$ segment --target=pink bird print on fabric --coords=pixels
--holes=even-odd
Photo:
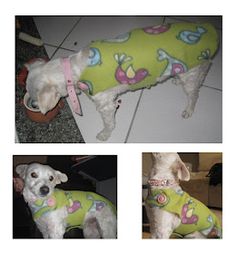
[[[191,199],[190,202],[186,204],[184,204],[183,208],[182,206],[181,220],[182,224],[193,224],[197,223],[198,219],[198,216],[194,214],[194,208],[190,208],[189,205],[190,203],[191,205]]]
[[[151,26],[143,28],[144,32],[149,34],[156,35],[163,33],[169,30],[170,26],[171,25],[167,24],[165,25]]]
[[[132,64],[131,63],[125,71],[122,67],[123,62],[124,63],[132,60],[132,57],[128,56],[125,55],[127,54],[120,54],[122,55],[116,54],[115,53],[114,57],[118,64],[118,66],[115,73],[115,77],[117,81],[121,84],[128,84],[130,85],[135,84],[142,81],[144,79],[145,79],[148,74],[148,70],[141,68],[135,71]]]

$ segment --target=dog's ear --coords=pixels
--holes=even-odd
[[[173,171],[177,173],[178,180],[179,179],[183,181],[189,181],[190,179],[190,174],[188,169],[184,163],[179,157],[174,163],[173,167]]]
[[[153,160],[155,160],[159,157],[160,157],[159,153],[157,153],[153,152],[152,155]]]
[[[31,70],[40,66],[41,66],[45,65],[45,61],[42,59],[37,59],[39,60],[32,62],[34,63],[25,63],[24,65],[27,69],[28,71],[32,71]]]
[[[28,164],[21,164],[17,166],[16,169],[17,174],[24,180],[26,176],[26,173],[28,168]]]
[[[59,171],[55,171],[56,175],[56,184],[60,184],[62,182],[67,182],[68,180],[68,178],[66,174],[62,173]]]
[[[39,110],[40,108],[41,113],[45,114],[56,106],[61,96],[59,92],[57,90],[55,86],[44,86],[38,93],[37,98],[38,104]]]
[[[87,65],[87,61],[89,57],[90,49],[88,48],[84,48],[81,50],[73,56],[72,57],[72,61],[75,61],[76,65],[75,66],[80,69],[81,72]]]
[[[153,151],[152,156],[155,158],[156,157],[158,153],[154,153]]]

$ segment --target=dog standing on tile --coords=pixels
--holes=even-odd
[[[179,185],[179,180],[186,181],[190,180],[190,174],[184,163],[182,161],[177,153],[153,153],[153,166],[150,171],[149,175],[148,184],[149,188],[147,197],[145,203],[146,210],[150,225],[151,238],[156,238],[165,239],[169,238],[173,233],[185,238],[221,238],[221,226],[219,221],[215,214],[208,209],[204,204],[192,197],[181,189]]]
[[[26,83],[26,87],[30,97],[38,107],[41,112],[45,114],[55,107],[61,97],[69,96],[74,110],[77,114],[82,114],[79,101],[76,95],[79,91],[83,91],[92,99],[101,115],[104,125],[103,130],[97,134],[97,138],[102,141],[108,140],[115,126],[115,115],[117,108],[117,102],[118,96],[129,91],[145,88],[149,88],[157,83],[161,83],[170,78],[174,78],[174,83],[183,85],[183,89],[187,96],[187,105],[182,114],[182,118],[189,118],[193,113],[198,97],[200,88],[209,69],[211,64],[211,60],[214,56],[218,47],[218,36],[214,27],[210,24],[206,23],[202,24],[188,23],[178,23],[174,24],[168,24],[132,30],[113,39],[102,40],[93,42],[87,47],[75,54],[63,59],[58,59],[47,62],[39,61],[27,65],[29,72]]]
[[[33,218],[37,226],[43,235],[44,238],[63,238],[63,236],[66,231],[77,227],[83,229],[83,234],[85,238],[116,238],[116,229],[117,225],[116,216],[116,210],[112,203],[103,197],[95,193],[79,191],[66,191],[54,188],[58,184],[62,182],[66,182],[68,179],[66,175],[53,169],[49,166],[36,163],[24,164],[16,166],[16,171],[24,181],[23,195],[26,202],[27,202],[32,213]]]

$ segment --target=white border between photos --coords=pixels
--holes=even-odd
[[[25,253],[30,252],[35,254],[44,252],[65,253],[69,251],[84,252],[118,253],[123,252],[164,252],[181,253],[187,251],[193,254],[201,251],[219,253],[223,253],[226,247],[230,247],[234,240],[234,234],[235,222],[234,217],[236,208],[234,203],[229,201],[235,199],[233,195],[236,177],[235,160],[235,149],[233,145],[235,141],[235,125],[234,120],[235,112],[235,80],[232,76],[234,65],[231,49],[236,46],[231,44],[235,41],[235,33],[233,29],[234,19],[234,7],[221,1],[205,1],[200,0],[195,2],[183,1],[169,1],[165,2],[154,0],[143,2],[121,0],[117,1],[109,7],[103,0],[85,3],[77,1],[66,2],[66,6],[60,2],[42,0],[38,3],[30,1],[9,1],[1,9],[1,23],[4,28],[1,35],[1,64],[2,90],[1,113],[2,117],[0,131],[1,136],[0,171],[1,169],[0,194],[2,198],[2,206],[0,210],[0,216],[2,220],[0,234],[1,248],[5,248],[9,252]],[[124,15],[132,14],[161,15],[197,15],[202,14],[223,15],[224,53],[224,91],[223,95],[224,109],[224,144],[219,144],[85,144],[14,144],[14,96],[15,68],[14,61],[15,57],[14,32],[14,15],[29,15],[33,14],[55,15],[91,14]],[[118,240],[12,240],[12,155],[21,155],[36,154],[54,154],[58,155],[75,154],[118,154]],[[222,152],[224,167],[224,186],[223,193],[224,197],[223,224],[224,231],[223,240],[192,240],[184,241],[174,240],[168,241],[142,240],[141,213],[141,164],[142,152],[151,152],[154,151],[201,152]],[[229,36],[228,41],[224,39]]]

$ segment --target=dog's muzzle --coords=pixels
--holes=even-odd
[[[30,98],[29,99],[27,102],[27,106],[33,109],[39,109],[38,104],[38,102],[37,101]]]
[[[38,191],[40,191],[40,195],[45,196],[49,193],[50,190],[48,186],[45,185],[39,188],[41,189]]]

